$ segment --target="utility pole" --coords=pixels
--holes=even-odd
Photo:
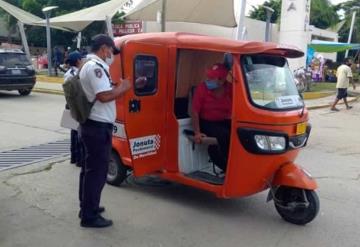
[[[360,9],[360,7],[356,6],[355,6],[350,9],[350,10],[354,11],[353,12],[351,24],[350,30],[348,38],[348,42],[346,43],[350,44],[351,43],[352,35],[354,27],[356,16],[357,10]],[[349,57],[348,56],[349,50],[346,50],[345,54],[345,58]]]
[[[50,22],[50,18],[51,10],[58,8],[58,6],[50,6],[42,9],[42,11],[44,14],[46,18],[46,26],[47,44],[47,51],[48,69],[48,75],[51,76],[52,63],[51,48],[51,41]]]
[[[236,40],[240,40],[244,39],[244,29],[245,25],[244,22],[245,16],[246,0],[239,0],[239,8],[238,21]]]
[[[267,19],[266,20],[266,25],[265,38],[265,42],[270,42],[271,40],[271,28],[270,24],[271,20],[271,17],[274,12],[274,9],[271,8],[267,6],[263,6],[264,9],[265,7]]]

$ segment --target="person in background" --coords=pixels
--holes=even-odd
[[[69,54],[71,51],[71,47],[66,47],[68,48],[64,47],[64,61],[67,61],[67,57],[68,59]]]
[[[88,52],[86,48],[82,48],[81,53],[82,56],[85,57],[88,55]]]
[[[201,139],[205,136],[214,137],[217,139],[219,145],[216,147],[218,151],[208,149],[209,155],[215,165],[224,171],[226,170],[229,148],[231,125],[232,103],[232,85],[227,80],[228,70],[223,64],[217,63],[207,70],[207,79],[197,86],[192,103],[192,112],[193,126],[195,134],[194,138],[196,143],[201,143]]]
[[[59,48],[57,47],[55,47],[54,50],[54,63],[55,75],[58,76],[58,68],[62,69],[60,67],[61,63],[62,65],[63,58],[62,54]]]
[[[71,153],[71,163],[74,164],[79,167],[84,167],[85,157],[84,152],[85,154],[84,146],[83,142],[82,142],[77,130],[73,129],[71,129],[71,143],[70,147]],[[78,74],[79,70],[82,66],[83,65],[82,56],[80,53],[75,51],[76,52],[71,52],[68,56],[67,60],[65,62],[67,65],[69,69],[67,71],[64,76],[64,82],[70,79]],[[68,109],[68,107],[66,104],[66,109]]]
[[[355,91],[356,87],[356,86],[352,79],[353,79],[352,69],[351,71],[352,60],[348,58],[346,58],[343,64],[338,67],[336,75],[337,75],[337,82],[336,86],[337,90],[337,95],[335,100],[332,106],[331,107],[331,111],[339,111],[339,110],[336,106],[338,102],[342,99],[343,99],[346,106],[346,109],[350,110],[353,106],[349,106],[347,100],[347,88],[349,87],[349,83],[351,82]]]

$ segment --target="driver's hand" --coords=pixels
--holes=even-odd
[[[206,137],[206,135],[202,133],[198,132],[196,132],[194,136],[194,139],[195,143],[200,144],[201,143],[201,139],[204,137]]]

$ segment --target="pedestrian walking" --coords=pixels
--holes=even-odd
[[[356,86],[352,79],[353,79],[352,69],[351,71],[352,60],[348,58],[346,58],[343,63],[343,64],[338,67],[336,75],[337,75],[337,85],[336,83],[337,93],[336,98],[332,106],[331,107],[331,111],[339,111],[339,110],[336,106],[338,102],[342,99],[343,99],[347,109],[349,110],[353,107],[349,105],[347,101],[347,90],[351,81],[354,91],[356,88]]]
[[[85,63],[80,72],[80,81],[83,89],[89,102],[95,102],[91,110],[89,118],[85,122],[80,125],[80,135],[85,146],[85,167],[81,169],[79,190],[80,198],[80,210],[79,215],[81,218],[81,227],[93,227],[97,228],[111,226],[113,221],[104,218],[100,214],[106,209],[100,206],[101,193],[105,184],[110,156],[112,141],[113,124],[116,117],[116,110],[115,99],[124,95],[131,87],[130,81],[121,79],[121,84],[113,86],[109,71],[109,67],[112,63],[115,55],[121,52],[115,45],[113,40],[108,35],[100,34],[92,38],[92,53],[87,56],[88,61]]]

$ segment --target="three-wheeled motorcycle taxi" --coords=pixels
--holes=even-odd
[[[212,192],[221,198],[232,198],[246,196],[269,189],[268,200],[273,200],[278,213],[287,221],[296,224],[306,224],[315,218],[319,210],[319,200],[315,191],[317,184],[308,172],[294,163],[300,149],[306,145],[311,130],[308,120],[308,114],[303,101],[297,90],[286,59],[300,57],[304,54],[295,48],[272,43],[252,42],[242,42],[214,37],[184,33],[149,33],[120,37],[115,40],[116,45],[122,50],[109,70],[115,83],[120,83],[120,78],[130,78],[133,88],[123,97],[117,100],[117,120],[114,128],[112,158],[110,163],[107,182],[116,186],[124,182],[130,170],[136,178],[148,174],[157,175],[161,178]],[[205,79],[205,69],[218,62],[223,62],[229,69],[228,80],[231,84],[233,92],[230,147],[226,172],[222,175],[212,163],[207,152],[208,145],[217,145],[216,138],[204,137],[200,145],[193,141],[191,113],[192,90]]]

